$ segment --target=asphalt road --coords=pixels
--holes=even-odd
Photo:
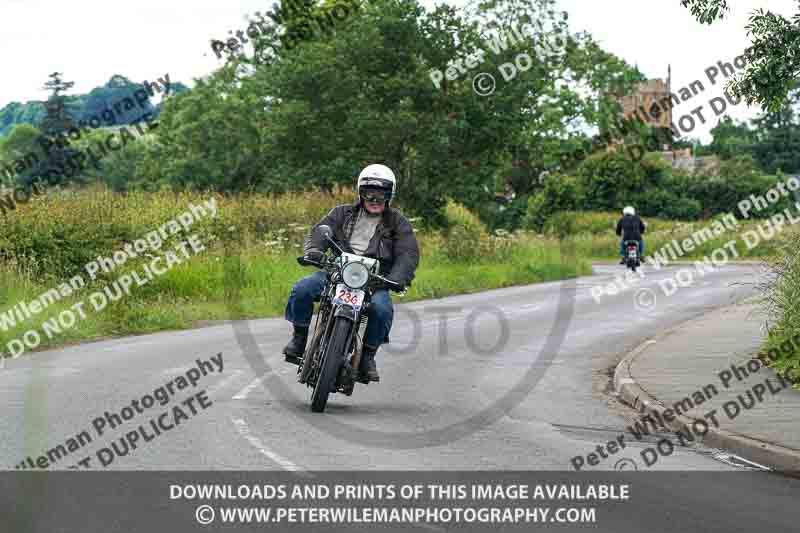
[[[116,455],[106,469],[145,470],[285,470],[302,476],[317,470],[531,470],[574,472],[574,461],[623,434],[635,413],[617,403],[609,391],[612,370],[625,353],[662,330],[752,295],[758,266],[730,265],[667,297],[658,283],[676,274],[676,265],[659,272],[648,270],[638,284],[618,294],[598,294],[624,270],[621,266],[596,265],[594,275],[571,281],[510,288],[410,304],[397,303],[391,345],[378,353],[381,384],[357,385],[353,396],[332,395],[325,414],[312,414],[309,408],[310,390],[295,382],[296,367],[284,363],[280,351],[288,338],[289,326],[280,318],[248,322],[251,339],[231,324],[94,343],[41,353],[11,361],[0,372],[0,395],[5,414],[0,419],[0,465],[11,470],[27,457],[36,458],[85,430],[93,441],[57,460],[51,468],[66,468],[89,456],[98,469],[96,452],[174,404],[153,407],[100,438],[92,423],[107,410],[116,413],[196,366],[195,361],[222,354],[223,369],[198,378],[196,387],[174,391],[180,400],[205,389],[210,404],[195,400],[194,410],[177,425],[123,456]],[[771,474],[752,474],[752,482],[727,484],[712,500],[726,509],[770,508],[775,532],[797,517],[788,496],[796,481]],[[726,455],[701,447],[685,447],[653,464],[652,471],[741,471]],[[688,521],[687,508],[712,498],[704,488],[694,492],[654,484],[653,502],[666,501]],[[623,458],[637,456],[660,439],[656,435],[628,445],[585,471],[626,469]],[[756,511],[727,518],[719,516],[704,531],[749,531],[764,520]]]

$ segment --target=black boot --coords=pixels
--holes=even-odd
[[[378,383],[380,380],[374,358],[378,348],[364,345],[359,366],[359,382],[366,384],[373,381]]]
[[[290,341],[283,350],[285,357],[285,361],[294,364],[300,365],[305,351],[308,336],[309,328],[308,326],[300,326],[294,325],[294,330],[293,335]]]

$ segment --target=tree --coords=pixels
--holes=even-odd
[[[681,4],[691,10],[692,15],[696,17],[701,24],[709,24],[718,19],[722,19],[729,8],[726,0],[681,0]]]
[[[213,186],[223,190],[250,190],[279,191],[309,187],[328,189],[340,183],[351,187],[360,168],[376,161],[393,167],[399,179],[399,203],[435,221],[449,197],[473,209],[494,202],[494,192],[510,185],[524,207],[527,195],[541,188],[540,174],[560,161],[560,156],[588,143],[585,126],[596,126],[615,99],[611,90],[623,90],[642,76],[619,59],[601,49],[587,34],[570,34],[565,13],[555,11],[553,0],[487,0],[467,11],[442,4],[429,12],[413,0],[348,1],[350,15],[337,20],[333,30],[296,43],[292,48],[274,45],[283,33],[266,31],[252,40],[253,55],[240,51],[228,55],[226,65],[192,90],[194,95],[175,99],[165,106],[157,133],[163,173],[175,186]],[[493,73],[496,85],[492,94],[480,97],[472,83],[478,72]],[[480,51],[484,54],[470,72],[445,75],[448,68]],[[328,8],[321,4],[283,21],[283,26],[300,25],[301,16],[314,21]],[[520,29],[527,24],[535,31],[530,39],[512,39],[512,26]]]
[[[800,101],[800,89],[794,89],[789,94],[781,107],[774,111],[768,111],[761,116],[754,120],[756,141],[751,150],[753,155],[765,172],[774,173],[779,170],[788,173],[800,173],[800,123],[795,107]]]
[[[265,175],[276,162],[264,138],[270,131],[264,99],[254,91],[252,80],[245,80],[240,84],[232,77],[230,67],[225,67],[208,81],[199,80],[192,91],[170,98],[165,103],[156,133],[157,141],[150,151],[160,162],[157,173],[163,175],[176,188],[216,189],[222,191],[251,191],[261,186],[264,191],[279,191],[286,188],[281,186],[291,174],[285,174],[273,183],[266,183]],[[150,181],[158,181],[159,176],[146,176]]]
[[[62,73],[55,72],[50,75],[50,81],[46,82],[43,89],[51,91],[51,95],[45,103],[46,114],[39,127],[43,134],[49,136],[53,137],[63,132],[69,131],[74,125],[74,119],[66,109],[66,103],[67,97],[61,92],[66,92],[74,86],[74,82],[66,82],[61,79]]]
[[[619,151],[596,154],[586,159],[578,168],[578,178],[580,186],[584,193],[584,208],[592,210],[617,210],[619,206],[629,203],[629,198],[634,194],[643,192],[648,184],[648,177],[643,165],[633,160],[626,153]]]
[[[455,9],[443,6],[427,16],[419,10],[418,32],[420,37],[410,49],[417,48],[424,63],[409,66],[423,97],[414,106],[417,116],[425,116],[423,123],[431,134],[423,141],[423,131],[413,133],[418,140],[415,152],[418,161],[423,157],[436,164],[436,168],[447,168],[448,183],[457,184],[467,205],[472,206],[485,199],[484,186],[494,189],[509,184],[518,196],[528,195],[541,187],[540,174],[561,160],[563,155],[580,147],[586,139],[581,127],[596,125],[608,114],[607,109],[615,100],[609,90],[629,89],[637,75],[622,61],[604,51],[586,34],[573,35],[569,31],[566,13],[558,13],[552,0],[479,2],[475,9],[463,16]],[[497,86],[489,97],[476,98],[470,79],[442,80],[440,89],[431,84],[431,69],[445,70],[451,60],[466,57],[475,50],[486,50],[485,60],[476,71],[493,73]],[[516,43],[510,36],[512,29],[527,26],[535,27],[535,38]],[[512,72],[521,59],[530,60],[529,68],[506,80],[499,72]],[[396,59],[394,50],[387,48],[382,62],[388,66]],[[481,162],[477,167],[463,165],[465,160]],[[510,168],[502,166],[504,161],[512,162]],[[521,159],[525,165],[514,165]]]
[[[737,124],[730,116],[724,116],[711,131],[713,138],[708,151],[724,160],[730,159],[739,155],[752,153],[755,141],[755,132],[750,129],[745,123]]]
[[[751,38],[751,46],[745,51],[749,63],[742,75],[736,75],[726,89],[734,95],[744,98],[748,105],[758,104],[775,112],[782,105],[800,73],[800,13],[794,15],[791,21],[778,14],[760,9],[750,14],[750,21],[746,28]],[[727,0],[680,0],[683,6],[688,8],[701,24],[709,24],[724,17],[729,8]]]
[[[40,179],[51,185],[62,183],[76,176],[79,171],[74,159],[78,152],[58,140],[60,135],[76,129],[74,119],[66,108],[67,97],[62,93],[74,87],[74,82],[63,81],[59,72],[55,72],[50,75],[50,81],[45,83],[44,89],[52,92],[45,104],[46,114],[39,127],[42,133],[38,140],[45,153],[45,159],[37,164],[29,174],[18,177],[20,183],[28,187],[32,185],[32,181]]]

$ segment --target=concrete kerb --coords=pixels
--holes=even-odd
[[[675,418],[669,422],[664,415],[667,408],[662,402],[652,396],[639,385],[631,374],[630,368],[633,362],[650,348],[668,336],[680,333],[683,328],[695,319],[690,319],[649,339],[624,356],[615,369],[613,381],[614,389],[625,403],[637,410],[657,413],[661,420],[664,420],[668,428],[674,431],[692,432],[692,425],[698,420],[684,415],[671,415]],[[770,468],[775,471],[800,478],[800,451],[769,443],[721,429],[709,426],[708,431],[704,436],[696,435],[696,439],[708,446],[725,450],[740,455],[746,459]]]

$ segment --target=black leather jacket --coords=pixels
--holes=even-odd
[[[411,225],[398,209],[387,207],[366,250],[362,255],[380,260],[380,274],[407,287],[414,278],[420,257],[418,243]],[[360,203],[341,205],[334,208],[311,230],[305,241],[305,254],[312,250],[324,251],[329,245],[321,236],[315,234],[316,227],[320,225],[329,225],[334,232],[332,237],[345,252],[353,253],[349,243],[360,209]]]
[[[622,236],[625,241],[631,240],[640,241],[642,240],[642,234],[646,232],[646,227],[638,215],[626,215],[618,221],[616,229],[616,234]]]

